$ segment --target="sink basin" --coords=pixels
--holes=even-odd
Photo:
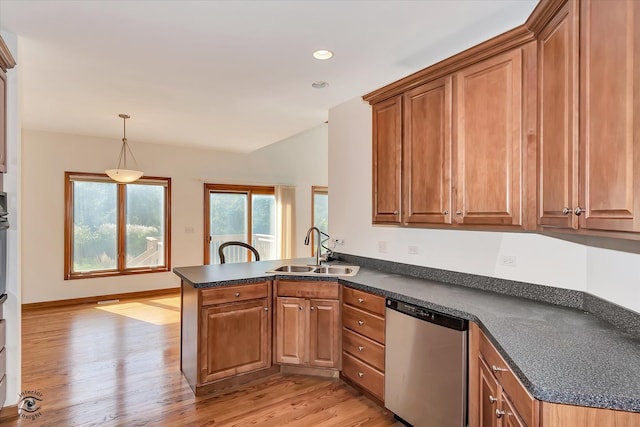
[[[266,272],[271,273],[290,275],[325,276],[355,276],[359,270],[359,266],[328,265],[315,266],[313,265],[283,265]]]

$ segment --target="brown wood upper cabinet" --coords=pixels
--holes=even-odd
[[[538,177],[539,183],[538,222],[541,227],[620,231],[640,231],[640,62],[640,3],[632,0],[613,0],[605,2],[568,0],[539,34],[539,166]]]
[[[532,42],[472,64],[453,73],[417,86],[395,97],[373,104],[373,125],[374,223],[400,223],[408,225],[501,226],[523,226],[524,178],[523,160],[524,146],[523,129],[525,81],[523,77],[528,75],[523,63],[535,63],[535,48]],[[397,157],[402,152],[402,163]]]

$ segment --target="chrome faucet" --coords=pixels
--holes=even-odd
[[[321,248],[321,233],[322,233],[318,228],[314,226],[309,229],[306,236],[304,243],[305,245],[309,245],[311,233],[315,230],[317,233],[317,238],[316,259],[316,266],[320,266],[321,262],[320,256]]]

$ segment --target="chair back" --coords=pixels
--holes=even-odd
[[[258,251],[252,246],[246,243],[238,241],[231,241],[223,243],[219,247],[218,252],[221,264],[225,264],[224,249],[229,246],[240,246],[245,248],[251,250],[253,254],[256,261],[260,261],[260,257]]]

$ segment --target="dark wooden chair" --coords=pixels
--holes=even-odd
[[[231,241],[223,243],[219,247],[218,252],[221,264],[225,264],[225,257],[223,252],[226,247],[231,246],[240,246],[245,248],[251,250],[254,255],[255,261],[260,261],[260,257],[258,251],[252,246],[246,243],[238,241]]]

